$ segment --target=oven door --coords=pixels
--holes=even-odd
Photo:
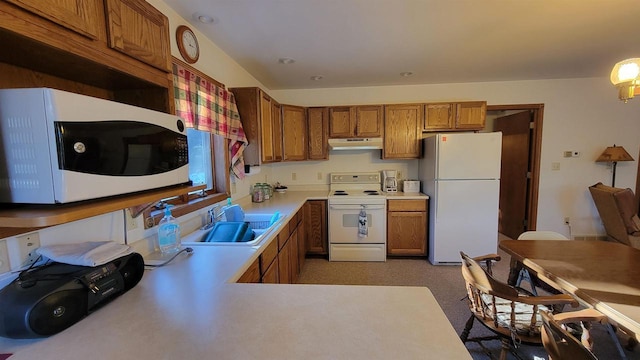
[[[329,203],[329,261],[386,261],[386,207],[383,199],[382,203],[374,204],[341,204]],[[361,210],[365,210],[367,221],[367,236],[361,236],[359,233],[359,215]]]
[[[386,227],[385,214],[385,204],[362,205],[356,204],[329,204],[329,243],[385,243],[385,231]],[[365,210],[367,221],[367,225],[368,233],[366,237],[359,236],[359,215],[361,210]]]

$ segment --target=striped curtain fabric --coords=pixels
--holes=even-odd
[[[233,94],[222,87],[217,85],[179,65],[174,63],[173,67],[174,87],[174,95],[177,115],[185,121],[187,127],[216,134],[231,140],[229,148],[231,163],[230,171],[241,180],[245,177],[244,168],[244,162],[242,154],[248,143],[242,125]]]

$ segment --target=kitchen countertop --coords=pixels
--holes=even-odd
[[[275,238],[275,230],[259,247],[241,246],[195,246],[192,255],[182,255],[166,266],[147,271],[137,286],[66,330],[48,338],[32,340],[15,340],[0,338],[0,353],[14,353],[10,360],[54,358],[73,360],[125,358],[148,359],[252,359],[290,359],[315,358],[338,359],[373,358],[467,359],[471,357],[427,287],[400,287],[324,285],[246,284],[233,283],[256,258],[265,246]],[[325,199],[327,194],[323,192],[291,192],[276,195],[271,200],[245,207],[246,213],[272,212],[277,209],[286,215],[298,210],[307,199]]]

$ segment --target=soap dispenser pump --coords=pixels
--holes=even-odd
[[[164,216],[159,223],[158,232],[158,243],[160,250],[163,254],[168,254],[177,252],[179,249],[181,244],[180,237],[180,228],[177,220],[172,215],[170,210],[171,206],[167,205],[164,211]]]

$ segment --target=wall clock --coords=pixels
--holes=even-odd
[[[176,30],[176,39],[179,51],[181,55],[187,63],[192,64],[198,60],[199,56],[199,45],[195,34],[188,26],[180,25]]]

